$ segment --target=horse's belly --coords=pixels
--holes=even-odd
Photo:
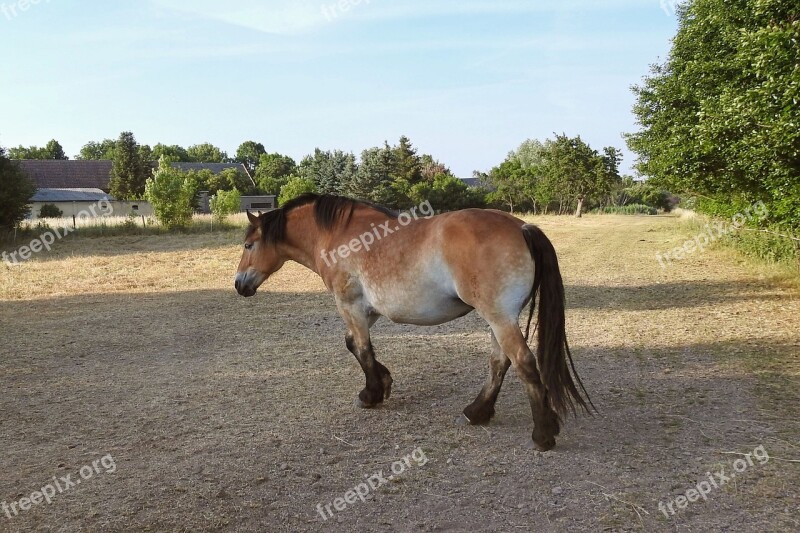
[[[397,323],[420,325],[438,325],[468,314],[473,308],[451,294],[435,290],[424,290],[398,291],[391,291],[378,301],[374,302],[372,307],[380,314]]]

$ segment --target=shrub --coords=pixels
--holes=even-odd
[[[295,176],[290,178],[286,184],[282,188],[278,200],[281,206],[292,199],[297,197],[305,193],[316,192],[316,187],[313,181],[308,179]]]
[[[153,205],[154,214],[161,224],[168,228],[184,226],[190,223],[194,208],[194,202],[198,187],[197,183],[193,176],[172,167],[163,157],[159,163],[159,167],[154,176],[148,179],[145,186],[145,198]]]
[[[63,211],[59,209],[56,205],[52,204],[45,204],[40,208],[39,215],[40,218],[61,218],[63,215]]]
[[[225,218],[226,216],[240,212],[241,202],[241,196],[238,190],[234,188],[230,191],[220,190],[211,198],[210,204],[210,208],[214,217],[220,220]]]

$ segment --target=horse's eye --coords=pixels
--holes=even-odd
[[[244,248],[247,250],[251,250],[253,247],[253,243],[245,243]]]

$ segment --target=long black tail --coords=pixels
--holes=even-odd
[[[528,341],[537,295],[539,300],[539,310],[535,327],[538,331],[538,340],[536,354],[542,381],[547,390],[551,406],[560,415],[564,415],[568,410],[576,415],[576,404],[585,411],[591,414],[587,402],[595,412],[597,411],[576,371],[566,338],[565,323],[565,297],[563,283],[555,250],[551,242],[539,228],[531,224],[527,224],[521,227],[535,265],[534,281],[531,292],[530,310],[524,338]],[[575,380],[580,387],[580,392],[576,386]]]

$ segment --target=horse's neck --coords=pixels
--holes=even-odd
[[[311,211],[304,206],[291,212],[287,217],[286,240],[282,245],[284,258],[294,261],[317,273],[316,257],[319,246],[319,231]]]

